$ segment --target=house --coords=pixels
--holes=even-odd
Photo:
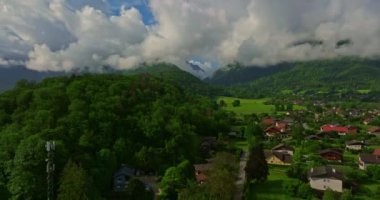
[[[282,133],[287,131],[289,128],[289,126],[287,122],[281,121],[276,121],[275,126],[276,128],[282,132]]]
[[[308,141],[316,140],[314,141],[319,140],[321,139],[319,136],[315,135],[310,135],[306,137],[305,136],[305,140],[310,140]]]
[[[380,165],[380,156],[372,154],[360,154],[359,157],[359,168],[363,170],[364,170],[370,165]]]
[[[134,177],[135,177],[138,171],[136,169],[130,168],[124,165],[119,169],[119,170],[114,173],[114,191],[124,191],[128,185],[129,181]]]
[[[375,135],[376,136],[380,136],[380,127],[376,126],[375,126],[368,128],[368,134]]]
[[[346,144],[346,149],[355,151],[359,151],[363,149],[361,148],[363,148],[365,144],[364,141],[359,141],[354,140],[350,141],[347,141]]]
[[[274,118],[270,117],[266,117],[262,119],[261,124],[265,126],[273,126],[274,125],[276,120]]]
[[[372,155],[375,155],[380,156],[380,149],[375,149],[372,153]]]
[[[373,121],[375,119],[373,117],[370,117],[366,118],[363,122],[364,125],[367,125]]]
[[[340,135],[343,136],[349,134],[356,134],[358,130],[356,127],[348,126],[342,126],[328,125],[324,125],[320,127],[320,131],[323,132],[337,132],[339,136]]]
[[[293,160],[293,156],[287,153],[282,152],[270,151],[266,150],[268,151],[264,151],[265,157],[268,164],[283,165],[291,165],[291,164]]]
[[[274,137],[275,137],[282,133],[278,128],[271,126],[273,127],[270,127],[265,130],[265,134],[266,136],[271,138]]]
[[[286,153],[292,155],[294,154],[294,148],[289,146],[285,144],[280,144],[272,148],[272,152]]]
[[[202,184],[207,180],[207,176],[206,175],[209,170],[210,170],[211,166],[210,162],[205,164],[195,164],[193,165],[195,170],[195,176],[198,184]]]
[[[308,174],[309,183],[311,188],[316,190],[323,191],[329,189],[330,189],[337,192],[342,192],[343,190],[343,174],[339,172],[335,169],[329,166],[320,166],[322,167],[317,167],[311,168]]]
[[[203,154],[208,155],[209,155],[216,149],[217,143],[217,139],[216,137],[212,137],[208,136],[210,137],[204,137],[200,145],[201,150]]]
[[[320,156],[329,161],[333,161],[342,162],[343,160],[343,151],[340,149],[327,149],[323,150],[319,152]]]

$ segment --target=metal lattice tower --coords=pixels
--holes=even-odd
[[[47,177],[47,200],[53,200],[54,198],[54,175],[55,167],[54,160],[55,142],[53,141],[47,141],[45,147],[46,147],[47,155],[46,161],[47,163],[46,167]]]

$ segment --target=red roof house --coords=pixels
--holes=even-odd
[[[375,149],[372,153],[373,155],[380,156],[380,149]]]
[[[261,124],[265,126],[271,126],[275,124],[275,119],[271,117],[266,117],[262,119]]]
[[[342,126],[328,125],[324,125],[320,127],[322,133],[323,132],[336,132],[340,135],[352,134],[356,134],[358,130],[356,127],[348,126]]]

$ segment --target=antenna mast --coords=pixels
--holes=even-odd
[[[47,200],[53,200],[54,198],[54,175],[55,167],[54,160],[55,142],[53,141],[47,141],[45,147],[46,147],[47,155],[46,161],[47,163],[46,167],[47,177]]]

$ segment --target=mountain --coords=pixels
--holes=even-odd
[[[230,87],[234,94],[251,96],[259,93],[264,95],[277,93],[286,90],[298,91],[307,90],[314,90],[349,89],[367,89],[378,90],[380,82],[380,60],[374,59],[367,59],[351,57],[340,58],[324,60],[319,60],[281,64],[260,69],[256,67],[251,68],[239,66],[228,70],[219,70],[212,79],[208,80],[212,83],[224,84]]]
[[[284,63],[276,65],[268,66],[264,67],[254,66],[244,66],[239,63],[233,63],[235,64],[230,64],[214,73],[213,77],[206,79],[206,81],[213,84],[224,85],[233,85],[237,84],[248,83],[254,80],[256,80],[262,77],[269,76],[276,73],[283,71],[289,70],[292,64],[288,63]]]
[[[188,92],[193,93],[205,95],[211,95],[213,92],[209,85],[188,72],[182,70],[175,65],[166,63],[156,63],[154,64],[145,64],[142,66],[135,69],[126,71],[125,74],[130,75],[140,74],[147,73],[153,75],[162,79],[178,86],[184,90]]]
[[[24,79],[26,80],[37,81],[44,79],[44,78],[56,76],[63,75],[63,73],[51,72],[41,72],[30,70],[22,66],[10,66],[12,67],[8,67],[4,68],[0,67],[0,92],[11,88],[15,85],[17,81]]]

